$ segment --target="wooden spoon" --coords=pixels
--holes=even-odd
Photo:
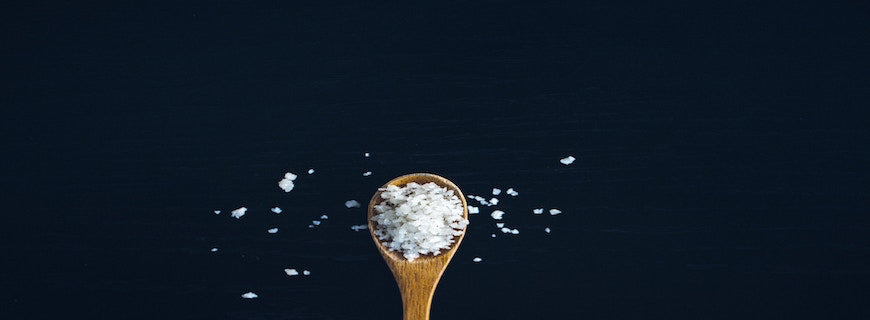
[[[409,262],[401,253],[388,250],[374,234],[376,223],[370,219],[374,212],[374,206],[383,201],[380,189],[370,201],[367,214],[368,228],[377,247],[393,274],[399,287],[403,303],[404,320],[428,320],[431,304],[436,286],[448,264],[454,255],[465,234],[465,227],[461,236],[454,237],[455,242],[450,249],[435,256],[431,254],[421,256]],[[398,177],[385,184],[382,188],[392,185],[401,187],[411,182],[422,184],[432,182],[451,191],[461,200],[463,208],[463,218],[468,219],[467,201],[461,191],[454,183],[440,176],[426,173],[416,173]]]

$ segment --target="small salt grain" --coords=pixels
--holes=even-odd
[[[313,223],[312,224],[316,226],[320,225],[321,223],[321,221],[315,220],[311,222]]]
[[[497,236],[495,234],[491,234],[491,237],[494,238]]]
[[[533,209],[533,213],[537,215],[538,215],[542,214],[544,209],[542,208],[536,208],[538,209]]]
[[[221,210],[214,210],[215,215],[216,214],[220,214],[221,212]]]
[[[519,234],[519,231],[516,229],[512,229],[511,232],[513,234]]]
[[[345,202],[345,205],[347,208],[351,208],[360,207],[360,203],[358,201],[354,200],[349,200]]]
[[[468,206],[468,210],[469,214],[478,214],[479,212],[479,208],[477,207],[472,206]]]
[[[243,207],[236,209],[231,212],[231,216],[238,219],[245,215],[247,209],[246,207]]]
[[[267,232],[271,234],[274,234],[278,232],[278,228],[270,228],[272,229],[268,229]]]
[[[551,231],[552,230],[548,227],[543,230],[547,233],[550,233]]]
[[[258,295],[252,292],[249,292],[244,294],[240,297],[247,299],[251,299],[259,297],[258,296]]]
[[[372,172],[370,171],[368,171],[364,173],[363,172],[363,176],[368,176],[372,175]]]
[[[495,188],[492,189],[492,194],[495,195],[499,195],[501,193],[501,189]]]
[[[287,172],[282,180],[280,180],[278,184],[279,188],[280,188],[286,192],[290,192],[294,187],[295,186],[293,180],[294,180],[298,177],[296,175],[289,172]]]
[[[306,276],[311,274],[311,272],[307,270],[304,270],[303,273],[303,275],[307,275]]]
[[[496,223],[497,228],[501,228],[504,227],[504,223]]]
[[[370,155],[371,154],[367,152],[365,153],[364,154],[365,157],[369,157]]]
[[[310,229],[313,229],[314,227],[314,225],[308,225],[309,230]]]
[[[511,231],[511,229],[504,227],[500,229],[502,230],[501,231],[504,233],[510,233]]]
[[[493,205],[497,205],[499,201],[497,198],[491,198],[489,201],[490,204]]]
[[[550,215],[557,215],[563,212],[558,209],[550,209],[549,211]]]
[[[275,207],[271,209],[271,211],[277,214],[281,213],[282,211],[282,209],[278,207]]]
[[[518,194],[519,193],[512,188],[510,188],[505,192],[509,195],[513,196],[517,196]]]
[[[473,262],[481,262],[482,260],[481,258],[477,257],[476,256],[473,260]]]
[[[491,217],[496,220],[501,220],[503,215],[504,215],[504,212],[500,210],[496,210],[491,213]]]
[[[361,230],[366,230],[368,228],[367,225],[352,225],[351,228],[352,230],[357,232]]]
[[[313,169],[309,169],[308,172],[309,175],[314,173],[316,171]]]
[[[211,252],[217,252],[218,250],[218,248],[213,248],[212,247]]]
[[[328,219],[328,216],[324,214],[325,215],[323,215],[319,218],[323,220]]]
[[[299,274],[297,270],[295,269],[284,269],[284,272],[289,276],[294,276]]]
[[[577,159],[572,156],[568,156],[568,157],[561,159],[560,162],[565,165],[569,165],[575,161]]]

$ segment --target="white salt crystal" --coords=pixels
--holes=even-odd
[[[272,229],[268,229],[267,232],[271,234],[277,233],[278,232],[278,228],[270,228]]]
[[[363,176],[369,176],[373,173],[370,171],[366,171],[368,172],[363,173]]]
[[[537,215],[538,215],[542,214],[544,209],[542,208],[536,208],[538,209],[533,209],[533,213]]]
[[[294,184],[293,182],[297,177],[296,175],[289,172],[287,172],[282,180],[279,181],[278,186],[286,192],[290,192],[294,188]]]
[[[499,201],[497,198],[491,198],[489,201],[490,204],[493,205],[497,205]]]
[[[247,209],[246,207],[243,207],[236,209],[231,212],[231,216],[238,219],[245,215]]]
[[[345,202],[345,206],[348,208],[360,207],[360,203],[358,201],[354,200],[349,200]]]
[[[502,230],[501,231],[504,233],[509,233],[512,231],[508,228],[504,227],[500,229]]]
[[[364,154],[365,157],[369,157],[370,155],[371,154],[367,152],[365,153]]]
[[[218,248],[213,248],[212,247],[211,252],[217,252],[218,250]]]
[[[492,189],[492,194],[495,195],[499,195],[501,193],[501,189],[495,188]]]
[[[551,231],[549,227],[547,227],[543,230],[547,233],[550,233]]]
[[[221,212],[221,210],[214,210],[215,215],[216,214],[220,214]]]
[[[271,209],[271,211],[277,214],[282,212],[282,209],[278,207],[275,207]]]
[[[307,275],[306,276],[311,274],[311,272],[307,270],[304,270],[303,273],[303,275]]]
[[[314,173],[315,171],[313,168],[311,169],[309,169],[308,172],[309,175]]]
[[[476,256],[473,260],[473,262],[481,262],[482,260],[481,258],[477,257]]]
[[[308,228],[314,228],[314,225],[308,225]]]
[[[491,217],[496,220],[501,220],[503,215],[504,215],[504,212],[500,210],[496,210],[491,213]]]
[[[354,231],[366,230],[368,228],[367,225],[352,225],[351,228]]]
[[[519,231],[516,229],[512,229],[511,232],[513,234],[519,234]]]
[[[427,254],[439,255],[443,249],[449,249],[454,242],[453,237],[462,235],[469,221],[463,217],[462,202],[453,191],[432,182],[421,185],[413,182],[401,187],[390,185],[383,189],[380,197],[384,200],[374,207],[375,215],[370,219],[378,224],[373,233],[383,245],[392,251],[401,251],[403,256],[410,261]]]
[[[549,211],[550,215],[557,215],[563,212],[558,209],[550,209]]]
[[[504,227],[504,223],[496,223],[497,228],[501,228]]]
[[[244,294],[240,297],[247,299],[251,299],[259,297],[258,296],[258,295],[252,292],[249,292]]]
[[[320,225],[321,223],[321,221],[315,220],[311,222],[313,223],[312,224],[316,226]]]
[[[324,220],[329,218],[328,217],[328,216],[324,214],[325,215],[323,215],[319,218]]]
[[[299,274],[296,269],[284,269],[284,272],[289,276],[294,276]]]
[[[472,206],[468,206],[468,210],[469,214],[478,214],[479,212],[479,208],[477,207]]]
[[[509,195],[513,196],[517,196],[518,194],[519,193],[512,188],[510,188],[505,192]]]
[[[576,160],[573,156],[568,156],[568,157],[561,159],[560,162],[565,165],[568,165],[572,163]]]
[[[494,238],[497,236],[495,234],[491,234],[491,237]]]

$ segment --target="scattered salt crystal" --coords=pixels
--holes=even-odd
[[[550,233],[551,231],[549,227],[547,227],[543,230],[547,233]]]
[[[481,258],[477,257],[476,256],[473,260],[473,262],[481,262],[482,260]]]
[[[243,207],[236,209],[231,212],[231,216],[238,219],[245,215],[247,209],[246,207]]]
[[[284,272],[289,276],[294,276],[299,274],[296,269],[284,269]]]
[[[314,173],[315,171],[313,168],[311,169],[309,169],[308,172],[309,175]]]
[[[271,209],[271,211],[277,214],[282,212],[282,209],[278,207],[275,207]]]
[[[497,228],[501,228],[504,227],[504,223],[496,223]]]
[[[577,159],[572,156],[568,156],[568,157],[561,159],[560,162],[565,165],[568,165],[572,163]]]
[[[501,193],[501,189],[495,188],[492,189],[492,194],[495,195],[499,195]]]
[[[307,270],[304,270],[303,273],[303,275],[307,275],[306,276],[311,274],[311,272]]]
[[[536,208],[538,209],[533,209],[533,213],[537,215],[538,215],[542,214],[544,209],[542,208]]]
[[[510,233],[511,231],[511,229],[504,227],[500,229],[502,230],[501,231],[504,233]]]
[[[563,212],[558,209],[550,209],[549,212],[552,215],[557,215]]]
[[[315,220],[311,222],[313,223],[312,224],[316,226],[320,225],[321,223],[321,221]]]
[[[477,207],[472,206],[468,206],[468,210],[469,214],[478,214],[479,212],[479,208]]]
[[[490,204],[493,205],[497,205],[499,201],[497,198],[491,198],[489,201]]]
[[[364,154],[365,157],[369,157],[370,155],[371,154],[367,152],[365,153]]]
[[[519,234],[519,231],[516,229],[512,229],[511,232],[513,234]]]
[[[214,210],[215,215],[216,214],[220,214],[221,212],[221,210]]]
[[[258,296],[258,295],[252,292],[249,292],[244,294],[240,297],[247,299],[251,299],[259,297]]]
[[[360,203],[358,201],[354,200],[349,200],[345,202],[345,206],[348,208],[360,207]]]
[[[368,171],[364,173],[363,172],[363,176],[368,176],[372,175],[372,172],[370,171]]]
[[[218,248],[213,248],[212,247],[211,252],[217,252],[218,250]]]
[[[296,175],[289,172],[287,172],[282,180],[279,181],[278,186],[286,192],[290,192],[294,188],[294,184],[293,182],[297,177]]]
[[[500,210],[496,210],[491,213],[491,217],[496,220],[501,220],[503,215],[504,215],[504,212]]]
[[[351,228],[354,231],[366,230],[368,228],[367,225],[352,225]]]
[[[268,229],[267,232],[271,234],[277,233],[278,232],[278,228],[270,228],[272,229]]]
[[[308,228],[314,228],[314,225],[308,225]]]
[[[491,237],[494,238],[497,236],[495,234],[491,234]]]
[[[324,214],[325,215],[323,215],[319,218],[324,220],[329,218],[328,217],[328,216]]]
[[[519,193],[512,188],[510,188],[505,192],[509,195],[513,196],[517,196],[518,194]]]

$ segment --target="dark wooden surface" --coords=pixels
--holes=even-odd
[[[402,306],[395,283],[367,233],[350,231],[351,225],[364,223],[365,208],[347,209],[342,204],[350,198],[365,203],[382,183],[402,174],[423,171],[447,176],[468,194],[487,195],[493,187],[518,189],[519,197],[499,196],[506,223],[522,232],[512,237],[497,232],[488,207],[472,218],[467,236],[436,290],[432,319],[667,319],[804,318],[866,319],[870,263],[868,204],[868,72],[870,8],[863,2],[832,3],[649,3],[567,4],[563,2],[409,5],[241,3],[157,5],[24,4],[2,10],[3,124],[9,231],[3,234],[0,319],[57,317],[199,319],[400,319]],[[286,170],[300,174],[295,191],[283,193],[276,184]],[[531,208],[561,208],[560,216],[533,216]],[[311,269],[312,276],[289,278],[283,268]],[[243,205],[251,210],[240,220],[229,218],[229,211]],[[330,219],[312,231],[306,226],[323,213]],[[569,167],[557,162],[569,153],[579,159]],[[240,299],[248,290],[258,293],[258,300]],[[285,210],[280,216],[267,211],[276,204]]]

